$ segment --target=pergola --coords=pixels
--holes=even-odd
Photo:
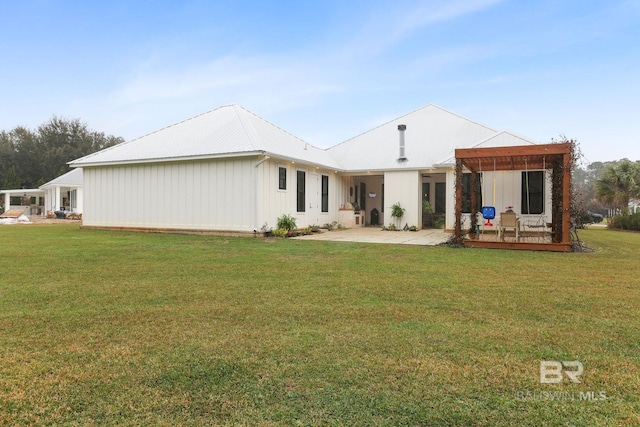
[[[454,240],[469,247],[558,251],[571,251],[570,235],[571,165],[572,148],[570,143],[554,143],[537,145],[460,149],[455,149],[456,167],[456,199]],[[476,213],[480,210],[477,204],[478,187],[477,183],[478,173],[483,170],[510,171],[537,169],[547,169],[552,171],[552,212],[551,242],[529,242],[525,239],[516,242],[496,241],[484,241],[476,234],[477,216],[472,213],[468,239],[464,239],[461,225],[463,182],[462,176],[465,169],[471,172],[471,212]]]

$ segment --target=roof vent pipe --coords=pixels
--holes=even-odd
[[[405,153],[405,135],[406,125],[404,124],[400,124],[399,126],[398,124],[399,138],[399,156],[398,161],[406,161],[407,159]]]

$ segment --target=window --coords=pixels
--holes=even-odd
[[[286,190],[287,178],[287,171],[285,167],[279,167],[279,190]]]
[[[423,202],[426,201],[430,203],[430,183],[422,183],[422,192]]]
[[[522,172],[521,211],[522,214],[542,214],[544,211],[544,171],[528,171]]]
[[[462,177],[462,213],[471,213],[472,200],[471,187],[471,181],[472,173],[464,173]],[[476,206],[478,211],[480,211],[482,204],[481,174],[477,174],[477,183]]]
[[[381,189],[381,212],[384,212],[384,184],[382,184]]]
[[[70,191],[70,208],[73,212],[76,208],[77,210],[77,190],[75,189]]]
[[[321,187],[321,212],[328,212],[329,210],[329,177],[325,175],[322,175],[321,180],[322,178]]]
[[[437,182],[435,185],[435,203],[434,210],[436,214],[445,214],[446,198],[446,183]]]
[[[357,184],[355,184],[355,196],[354,203],[356,203],[357,205],[359,198],[359,185]]]
[[[367,196],[366,191],[366,183],[362,182],[361,184],[360,182],[360,202],[359,200],[361,210],[366,210],[366,200]]]
[[[306,175],[304,171],[297,171],[297,212],[305,212],[305,195]]]

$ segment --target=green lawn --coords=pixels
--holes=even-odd
[[[77,225],[0,226],[2,281],[0,285],[0,425],[363,425],[477,426],[606,425],[639,425],[640,414],[640,234],[587,229],[580,235],[596,253],[573,254],[357,244],[277,239],[230,238],[80,230]],[[584,366],[581,383],[539,384],[539,365],[541,360],[580,361]],[[579,399],[594,391],[598,400]]]

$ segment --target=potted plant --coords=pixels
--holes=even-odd
[[[293,231],[296,227],[296,219],[290,215],[284,214],[277,219],[277,225],[279,230],[284,230],[288,236],[293,236]]]
[[[401,207],[399,201],[391,206],[391,216],[396,219],[397,224],[398,222],[398,228],[401,221],[402,216],[404,215],[405,209]]]

